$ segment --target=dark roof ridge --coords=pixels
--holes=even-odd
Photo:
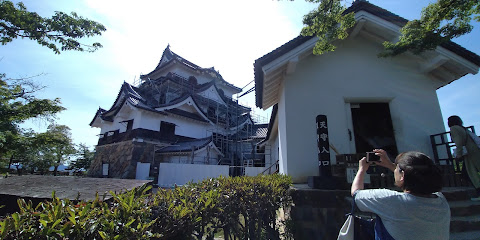
[[[121,87],[113,104],[110,108],[109,110],[108,110],[101,114],[103,115],[113,111],[116,107],[117,106],[119,106],[123,104],[124,100],[128,99],[130,96],[130,90],[131,90],[135,93],[136,93],[136,96],[131,95],[140,101],[142,99],[140,95],[133,90],[130,85],[126,82],[124,81]],[[122,93],[126,94],[125,95],[123,100],[120,99]],[[122,104],[117,104],[120,100],[122,103]],[[136,98],[139,97],[141,98]]]
[[[91,121],[89,125],[92,126],[93,124],[93,123],[97,117],[101,117],[101,114],[106,111],[106,110],[100,107],[99,108],[98,110],[97,110],[95,115]]]

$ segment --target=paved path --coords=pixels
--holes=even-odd
[[[108,178],[93,178],[66,176],[27,175],[21,176],[10,176],[6,178],[0,178],[0,195],[7,195],[20,197],[37,198],[51,198],[52,194],[52,190],[56,192],[56,196],[62,199],[67,199],[74,200],[78,198],[82,200],[94,200],[97,192],[102,197],[104,193],[108,193],[109,191],[120,192],[147,184],[152,181],[148,180],[118,179]],[[107,199],[112,196],[107,194]]]

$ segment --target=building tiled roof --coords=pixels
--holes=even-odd
[[[255,127],[254,128],[255,132],[252,138],[263,139],[267,136],[268,130],[268,124],[257,124],[253,126]]]
[[[102,113],[106,111],[105,109],[99,107],[99,108],[96,113],[94,117],[90,123],[89,125],[92,126],[94,122],[97,117],[101,117]]]
[[[142,79],[154,72],[160,69],[167,65],[174,60],[175,60],[194,70],[202,72],[207,73],[214,76],[218,79],[224,84],[239,91],[243,90],[242,89],[224,80],[220,73],[216,71],[214,67],[208,68],[203,68],[189,61],[170,50],[170,46],[167,46],[167,47],[164,51],[161,59],[159,63],[155,69],[151,72],[146,75],[141,75]]]
[[[260,108],[263,106],[261,106],[263,95],[262,97],[263,89],[263,77],[264,79],[262,68],[265,65],[271,62],[277,58],[285,54],[309,40],[313,38],[313,36],[301,36],[301,35],[286,43],[269,53],[256,60],[254,64],[255,89],[256,99],[256,106]]]
[[[256,95],[256,107],[262,107],[263,95],[262,96],[263,88],[263,74],[262,67],[311,39],[315,36],[302,36],[300,35],[265,55],[256,60],[254,64],[254,71]],[[401,27],[402,27],[409,21],[389,11],[372,4],[366,1],[354,1],[351,7],[345,10],[345,13],[365,11]],[[480,56],[451,41],[440,45],[478,66],[480,66]]]
[[[197,114],[192,113],[176,108],[171,109],[165,110],[165,112],[174,114],[185,117],[195,120],[203,122],[209,122],[202,117]]]
[[[114,103],[110,109],[106,111],[100,107],[90,124],[90,127],[98,116],[103,120],[112,122],[114,117],[125,103],[127,102],[136,107],[149,111],[165,115],[166,113],[159,111],[155,110],[152,106],[148,105],[146,100],[136,91],[136,88],[125,82],[124,82],[120,90]]]
[[[275,120],[277,116],[278,106],[278,104],[275,104],[272,109],[272,111],[270,119],[268,124],[267,131],[265,138],[259,144],[263,143],[264,142],[269,140],[272,130],[273,132],[273,127]]]
[[[267,135],[268,129],[268,124],[254,124],[251,128],[242,130],[237,132],[238,133],[234,135],[233,134],[232,139],[237,139],[246,140],[250,139],[261,141],[259,140],[264,140]]]

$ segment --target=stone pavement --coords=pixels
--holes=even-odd
[[[97,192],[102,199],[104,193],[107,193],[105,201],[112,196],[107,192],[111,191],[116,192],[120,192],[151,183],[151,180],[118,179],[106,178],[94,178],[67,176],[28,175],[18,176],[11,176],[6,177],[0,177],[0,196],[4,195],[14,196],[24,198],[30,198],[49,199],[52,195],[52,191],[55,191],[57,198],[75,200],[78,198],[80,200],[94,200]]]

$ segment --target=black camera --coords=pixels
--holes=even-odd
[[[375,155],[375,152],[367,152],[366,155],[366,162],[379,162],[380,160],[380,156]]]

